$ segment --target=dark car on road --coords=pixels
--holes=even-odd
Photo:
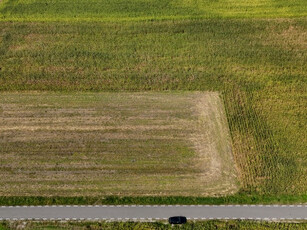
[[[187,222],[187,218],[183,216],[174,216],[169,218],[169,223],[172,224],[185,224]]]

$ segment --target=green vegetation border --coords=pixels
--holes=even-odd
[[[239,193],[231,196],[215,197],[183,197],[179,196],[161,197],[155,197],[151,196],[145,197],[121,197],[117,196],[95,197],[44,197],[36,196],[14,197],[8,197],[4,196],[0,197],[0,205],[6,205],[10,206],[21,205],[110,205],[133,204],[144,204],[148,205],[153,204],[160,204],[173,205],[177,204],[186,205],[205,204],[209,205],[230,204],[296,204],[307,203],[307,194],[303,195],[278,195],[272,196],[255,194],[251,195],[241,194]]]
[[[261,221],[239,220],[207,220],[205,221],[188,221],[187,224],[181,225],[169,225],[166,221],[150,222],[108,222],[102,221],[98,222],[80,221],[82,222],[62,221],[49,221],[45,222],[31,221],[6,221],[0,222],[0,230],[18,229],[22,228],[23,229],[62,229],[60,230],[67,229],[107,229],[147,229],[145,230],[154,229],[194,229],[192,230],[201,229],[201,230],[205,229],[209,230],[210,229],[247,229],[251,230],[280,229],[296,229],[298,230],[307,228],[307,222],[303,221],[293,222],[277,222]]]

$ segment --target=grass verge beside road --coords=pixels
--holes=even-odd
[[[130,205],[134,204],[145,205],[153,205],[157,204],[166,205],[174,205],[178,204],[185,205],[202,205],[200,204],[208,205],[231,204],[302,204],[307,203],[307,195],[270,195],[249,195],[237,193],[237,194],[229,196],[215,197],[160,197],[157,196],[153,197],[121,197],[117,196],[95,197],[35,197],[31,196],[27,197],[0,197],[0,205],[6,206],[27,205],[124,205],[122,204]]]
[[[273,229],[278,230],[282,230],[286,229],[291,230],[305,230],[307,227],[307,222],[283,222],[275,223],[277,222],[255,221],[233,220],[228,221],[214,220],[208,221],[188,221],[187,224],[179,226],[173,226],[164,222],[145,222],[141,223],[137,222],[80,222],[73,221],[75,222],[64,221],[60,222],[55,221],[53,222],[25,221],[0,222],[0,230],[23,229],[27,230],[29,229],[33,230],[44,229],[62,229],[60,230],[69,229],[79,230],[112,229],[119,229],[117,230],[126,229],[140,229],[149,230],[160,229],[158,230],[167,229],[176,229],[211,230],[215,229],[226,230],[238,229],[259,230],[268,230]]]

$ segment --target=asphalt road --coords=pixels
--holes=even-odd
[[[0,207],[0,220],[23,220],[27,219],[42,220],[115,220],[127,221],[164,220],[171,216],[180,215],[186,216],[189,219],[243,219],[266,220],[307,220],[307,205],[218,205],[151,205],[122,205],[114,206],[99,205],[95,206],[4,206]]]

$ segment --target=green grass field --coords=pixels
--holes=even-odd
[[[113,21],[170,19],[215,18],[255,18],[300,17],[307,16],[307,8],[305,0],[221,0],[217,1],[205,0],[119,0],[76,0],[72,1],[66,0],[54,0],[50,1],[40,0],[4,0],[0,9],[0,19],[4,20],[37,21],[56,21],[60,20],[69,21],[78,21],[82,20],[91,21]]]
[[[219,91],[223,97],[233,145],[233,153],[238,169],[241,189],[239,195],[255,194],[261,196],[303,196],[307,194],[307,150],[306,146],[307,70],[307,5],[305,0],[289,1],[230,1],[140,1],[77,1],[73,3],[66,1],[15,1],[5,0],[0,3],[0,88],[1,92],[12,91],[27,91],[31,90],[64,92],[71,91],[161,91],[165,90],[194,91]]]

